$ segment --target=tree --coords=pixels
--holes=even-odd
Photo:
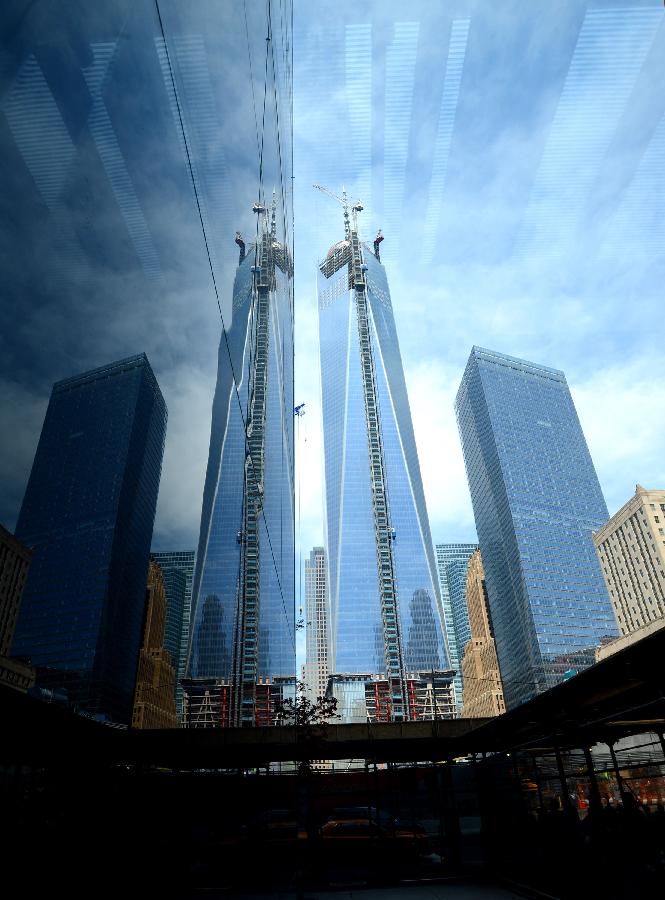
[[[307,752],[299,764],[298,770],[299,774],[307,775],[313,773],[312,760],[325,758],[325,749],[326,727],[332,719],[342,718],[337,713],[337,698],[318,696],[314,702],[306,696],[306,685],[302,682],[297,682],[295,696],[279,702],[275,705],[275,712],[283,724],[297,726],[297,743],[301,746],[305,746]]]

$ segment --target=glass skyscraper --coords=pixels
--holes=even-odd
[[[461,709],[463,685],[461,665],[465,645],[471,636],[466,599],[466,579],[469,559],[477,548],[477,544],[457,543],[453,544],[436,544],[435,547],[441,596],[442,614],[447,640],[451,667],[457,672],[454,679],[457,709]]]
[[[195,551],[164,551],[154,552],[150,555],[159,564],[164,576],[167,598],[165,648],[171,653],[176,674],[176,705],[178,717],[182,719],[182,688],[180,681],[185,675],[190,629],[192,590],[195,560]]]
[[[559,371],[474,346],[462,379],[455,405],[485,575],[489,603],[507,708],[513,707],[560,681],[565,671],[583,668],[594,662],[594,648],[604,636],[617,634],[616,625],[590,534],[608,520],[608,512],[564,374]]]
[[[255,724],[256,683],[280,676],[295,676],[293,444],[293,313],[291,299],[292,265],[283,239],[278,240],[275,204],[270,211],[259,207],[259,243],[241,249],[233,290],[233,319],[230,329],[222,337],[219,348],[217,384],[213,402],[209,457],[204,489],[200,535],[194,580],[189,674],[193,678],[215,678],[232,686],[232,724]]]
[[[397,698],[399,678],[404,684],[404,673],[447,669],[448,659],[439,614],[438,584],[418,458],[387,276],[375,250],[359,242],[355,224],[330,250],[318,273],[318,299],[325,467],[325,481],[331,641],[329,671],[333,674],[383,673],[393,682],[394,718],[408,716],[407,704]]]
[[[16,536],[34,550],[12,648],[13,655],[29,657],[38,672],[38,685],[66,690],[70,701],[83,710],[129,724],[143,623],[148,565],[167,422],[166,404],[146,356],[142,354],[59,382],[54,385],[17,525]]]

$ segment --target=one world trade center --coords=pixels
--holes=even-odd
[[[451,676],[441,620],[436,570],[415,439],[387,277],[380,259],[380,233],[373,249],[359,240],[357,225],[358,204],[350,210],[344,196],[345,237],[331,247],[317,274],[325,467],[325,484],[331,644],[329,689],[338,700],[339,710],[345,720],[407,720],[451,714]],[[441,708],[442,692],[448,697]]]

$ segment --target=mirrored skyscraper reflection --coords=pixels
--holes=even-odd
[[[198,527],[210,420],[202,414],[200,397],[213,397],[220,335],[243,331],[243,302],[233,303],[238,258],[233,236],[237,228],[247,233],[247,260],[235,287],[242,295],[241,279],[252,281],[250,251],[262,238],[251,205],[268,206],[275,191],[275,237],[282,247],[292,243],[292,4],[220,4],[214,0],[183,4],[175,1],[45,6],[20,0],[2,7],[3,53],[0,71],[0,148],[5,176],[1,202],[0,250],[4,263],[4,301],[0,306],[0,333],[11,335],[0,363],[0,416],[8,431],[18,431],[16,445],[0,446],[0,518],[13,528],[51,385],[71,374],[146,351],[172,412],[155,536],[156,546],[187,546]],[[256,630],[270,634],[269,659],[241,661],[259,677],[295,676],[294,651],[288,664],[277,648],[292,616],[293,590],[285,570],[292,569],[292,506],[270,494],[282,488],[267,480],[256,484],[266,493],[259,511],[263,559],[272,571],[261,577],[278,584],[282,619],[278,625],[262,619]],[[279,361],[269,354],[267,406],[273,408],[275,389],[283,410],[289,409],[292,377],[290,282],[278,267],[278,285],[271,295],[267,339],[278,349]],[[265,468],[291,488],[290,437],[272,431],[282,427],[267,416]],[[209,596],[207,623],[220,622],[228,615],[228,598],[217,584],[209,583],[198,607],[200,622]],[[208,629],[209,659],[218,658],[223,643],[217,630]],[[251,402],[240,363],[236,387]],[[217,483],[205,491],[208,512],[217,491]],[[239,467],[233,471],[243,487],[242,434]],[[238,643],[230,637],[229,659]],[[19,457],[8,468],[8,452]]]
[[[257,724],[257,694],[277,677],[295,677],[293,446],[293,313],[291,299],[292,263],[285,243],[278,239],[277,200],[268,209],[256,204],[258,240],[249,246],[237,235],[240,257],[233,288],[233,319],[230,329],[222,334],[219,349],[217,385],[213,402],[209,457],[203,499],[200,536],[194,580],[189,674],[193,679],[212,678],[231,688],[230,724]]]

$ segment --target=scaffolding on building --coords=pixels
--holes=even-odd
[[[268,384],[271,295],[276,287],[275,266],[290,275],[292,268],[287,249],[278,243],[276,233],[276,199],[274,195],[269,209],[257,202],[252,209],[259,218],[259,235],[252,274],[252,354],[250,363],[243,492],[243,518],[238,540],[241,546],[239,575],[237,589],[237,618],[233,655],[230,724],[234,726],[250,726],[268,723],[270,702],[259,678],[259,632],[261,593],[261,559],[260,522],[262,517],[265,475],[265,446]]]
[[[188,678],[182,680],[183,692],[183,727],[192,728],[227,728],[234,725],[232,718],[232,708],[233,686],[228,680],[213,678]],[[291,675],[285,675],[272,678],[259,678],[254,686],[255,705],[253,709],[253,720],[257,726],[272,726],[281,724],[283,720],[282,708],[284,701],[296,697],[296,677]]]
[[[392,681],[385,673],[341,673],[330,675],[328,681],[327,696],[336,698],[343,720],[358,722],[378,723],[394,721]],[[414,721],[433,721],[457,718],[456,695],[454,682],[455,670],[447,669],[405,673],[405,691],[408,698],[409,720]]]

